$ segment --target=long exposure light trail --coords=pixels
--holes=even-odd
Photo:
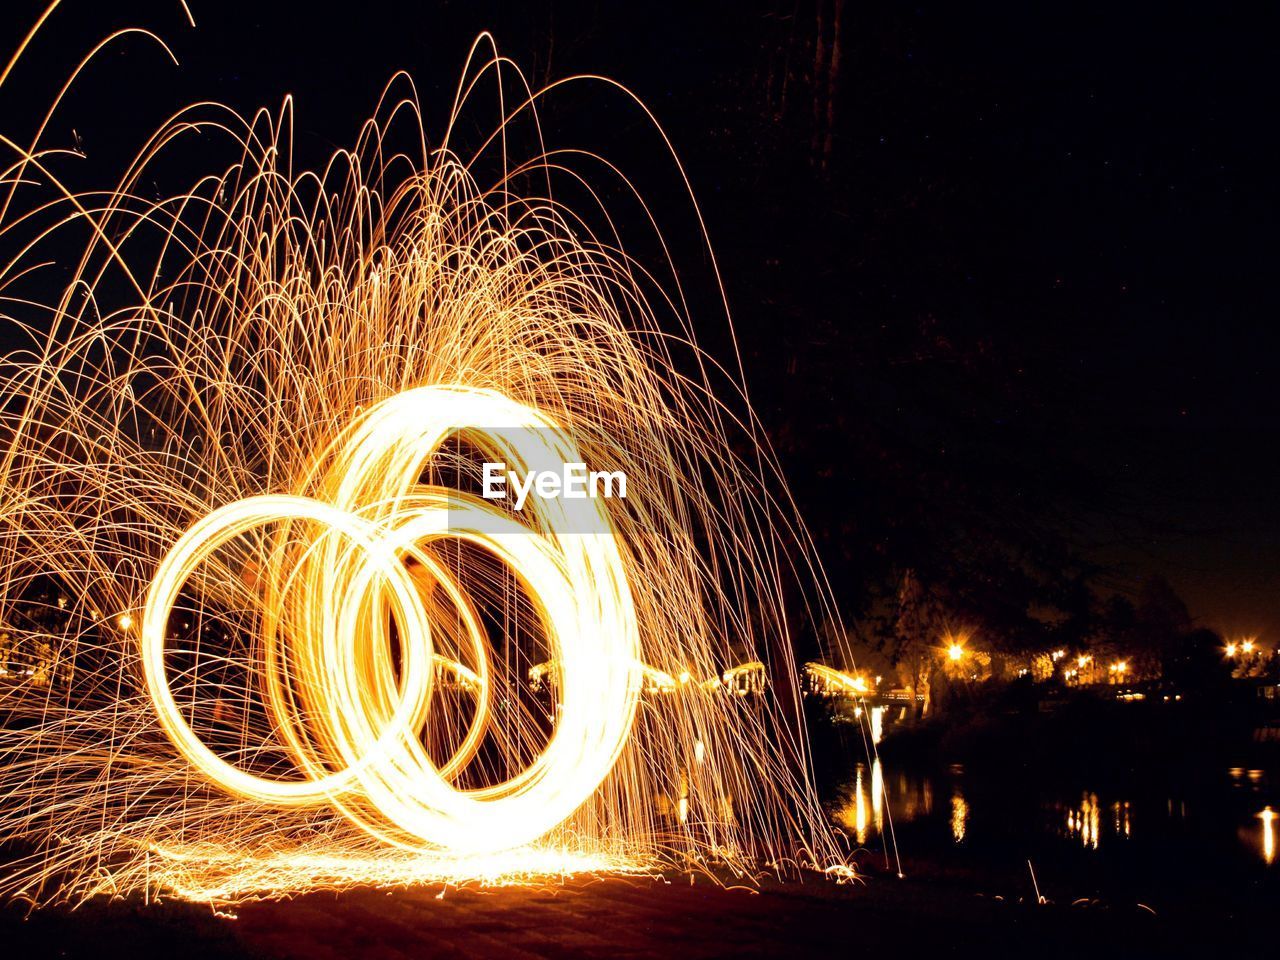
[[[449,436],[478,422],[500,430],[477,439],[496,443],[522,462],[573,461],[577,455],[569,438],[538,415],[490,391],[426,387],[397,394],[364,415],[340,456],[335,501],[349,508],[356,492],[376,491],[375,503],[394,505],[397,511],[376,521],[312,499],[262,495],[226,505],[192,527],[162,560],[150,588],[140,634],[146,686],[166,732],[191,764],[224,789],[251,799],[285,804],[335,800],[359,823],[366,822],[346,795],[355,794],[378,813],[375,835],[467,853],[494,852],[534,841],[564,820],[595,791],[622,750],[635,714],[639,669],[637,628],[620,556],[611,533],[574,532],[559,500],[531,500],[539,532],[524,528],[490,505],[417,484],[421,468]],[[471,540],[503,559],[537,600],[556,659],[560,702],[554,736],[529,768],[503,784],[461,793],[437,770],[419,736],[429,706],[434,665],[428,613],[400,557],[413,550],[437,579],[447,582],[448,572],[421,552],[432,540],[447,536]],[[301,565],[289,564],[288,577],[303,581],[300,621],[288,631],[296,648],[287,655],[276,649],[278,626],[266,637],[268,662],[297,664],[294,675],[269,684],[270,710],[288,734],[299,768],[322,775],[287,783],[248,773],[221,758],[194,734],[168,686],[164,656],[168,621],[181,587],[216,547],[259,525],[280,521],[311,521],[345,536],[350,547],[308,548]],[[474,615],[466,618],[471,650],[480,663],[477,719],[444,769],[451,774],[474,756],[491,696],[484,636]],[[361,630],[379,631],[387,620],[368,615],[389,601],[401,628],[399,678],[384,655],[389,636],[361,637]],[[315,705],[310,724],[299,717],[284,689],[292,682],[297,700]],[[385,463],[411,467],[408,476],[381,470]],[[272,571],[275,585],[285,579],[285,571]],[[464,605],[455,585],[448,591]]]
[[[821,572],[734,369],[700,349],[679,272],[658,232],[638,237],[657,256],[629,254],[618,224],[658,222],[617,166],[588,151],[546,148],[535,110],[568,81],[535,92],[483,35],[468,59],[443,139],[430,142],[409,79],[396,77],[352,148],[307,171],[292,156],[292,102],[246,119],[210,103],[181,110],[158,128],[111,189],[71,185],[85,158],[46,140],[61,93],[32,136],[0,128],[0,311],[12,348],[0,368],[0,623],[14,644],[49,647],[49,682],[5,685],[0,742],[0,830],[16,854],[0,881],[0,893],[44,902],[140,892],[222,902],[342,885],[535,881],[580,872],[715,868],[741,877],[808,866],[847,876],[847,850],[825,819],[811,781],[792,650],[790,596],[818,623],[834,617]],[[627,479],[626,498],[491,500],[480,496],[485,461],[505,462],[521,475],[578,464]],[[464,143],[462,122],[485,84],[496,84],[503,111],[493,133]],[[35,30],[0,77],[0,112],[7,79],[46,38]],[[588,78],[648,119],[652,116],[619,86]],[[156,39],[128,30],[94,48]],[[606,194],[629,206],[625,216],[603,207]]]

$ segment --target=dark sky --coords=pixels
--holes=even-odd
[[[183,102],[210,98],[247,110],[296,95],[300,154],[317,159],[351,140],[393,70],[409,70],[434,122],[440,122],[471,39],[483,28],[538,80],[580,71],[609,74],[650,104],[686,162],[721,259],[761,415],[780,440],[804,506],[818,526],[839,525],[823,487],[806,482],[825,449],[846,497],[877,495],[854,454],[842,460],[843,429],[865,450],[887,436],[934,472],[959,459],[969,489],[1047,513],[1094,558],[1115,565],[1110,582],[1127,589],[1152,572],[1168,576],[1203,622],[1231,631],[1265,631],[1280,640],[1279,458],[1273,452],[1280,377],[1274,274],[1277,152],[1274,26],[1252,8],[1199,5],[922,3],[898,8],[833,0],[754,4],[375,3],[335,5],[190,1],[198,27],[190,29],[177,1],[128,4],[65,3],[0,99],[0,129],[26,129],[32,104],[43,104],[79,50],[114,26],[148,25],[168,40],[182,64],[176,69],[143,42],[128,42],[98,65],[54,126],[53,137],[79,132],[90,161],[113,174],[126,148]],[[577,102],[543,117],[551,143],[591,136],[623,166],[648,167],[655,153],[631,153],[640,122],[616,102]],[[645,184],[668,231],[688,228],[688,212],[668,178]],[[11,4],[1,27],[6,51],[29,19]],[[850,538],[869,542],[891,535],[862,526]]]

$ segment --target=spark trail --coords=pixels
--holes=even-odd
[[[0,830],[15,852],[0,881],[1,891],[43,903],[141,891],[219,902],[361,883],[531,881],[575,872],[679,869],[714,864],[743,875],[804,865],[839,870],[845,859],[811,788],[783,593],[797,579],[820,607],[828,594],[740,383],[698,346],[675,266],[629,255],[591,177],[607,179],[656,222],[620,171],[591,152],[545,148],[535,109],[569,80],[535,92],[485,35],[473,46],[443,138],[430,144],[408,78],[396,77],[354,145],[315,171],[298,171],[291,155],[292,102],[246,119],[207,103],[177,113],[155,132],[111,190],[76,190],[66,185],[67,150],[45,144],[57,100],[33,137],[0,139],[10,157],[0,179],[0,312],[13,348],[0,371],[0,621],[9,649],[47,647],[45,681],[6,684],[0,738]],[[532,467],[577,461],[626,473],[628,498],[592,501],[579,511],[533,496],[523,511],[477,497],[484,459]],[[230,162],[157,199],[167,160],[194,139],[232,151]],[[484,82],[501,91],[498,127],[464,152],[457,130]],[[520,132],[537,145],[523,158],[512,154]],[[600,87],[649,116],[620,86]]]

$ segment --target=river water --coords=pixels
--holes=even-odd
[[[1047,777],[1015,769],[977,771],[958,764],[934,769],[895,766],[878,761],[853,764],[828,797],[829,814],[860,851],[858,860],[869,869],[903,873],[957,879],[992,895],[1030,899],[1038,895],[1060,902],[1091,901],[1141,904],[1168,909],[1189,901],[1273,898],[1280,894],[1280,769],[1187,763],[1185,768],[1098,777],[1068,773]]]

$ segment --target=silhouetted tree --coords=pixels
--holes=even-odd
[[[1223,655],[1222,637],[1210,629],[1200,628],[1184,634],[1166,645],[1162,660],[1162,675],[1184,695],[1212,696],[1221,695],[1231,679],[1231,666]]]

